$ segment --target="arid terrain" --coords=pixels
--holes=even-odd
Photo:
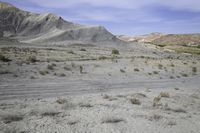
[[[99,29],[95,27],[95,31],[85,26],[78,27],[70,29],[80,34],[73,34],[73,39],[68,40],[57,32],[53,35],[59,36],[58,40],[52,43],[44,40],[45,37],[54,40],[50,37],[45,35],[45,29],[42,34],[43,38],[34,35],[35,31],[26,36],[21,34],[25,31],[19,26],[19,31],[14,32],[8,28],[2,28],[4,31],[0,40],[0,133],[156,133],[198,133],[200,129],[200,56],[195,53],[178,52],[167,47],[161,47],[150,43],[132,42],[126,43],[120,40],[103,28]],[[53,30],[58,31],[67,32],[70,37],[72,32],[66,30],[67,25],[63,24],[64,28],[57,27],[49,21],[51,29],[48,34],[50,34]],[[1,11],[7,12],[11,5],[3,5]],[[34,18],[28,25],[36,25]],[[21,21],[26,22],[27,18],[25,16]],[[26,32],[31,29],[24,28]],[[85,36],[84,32],[88,32],[87,36]],[[100,35],[94,32],[102,33]]]

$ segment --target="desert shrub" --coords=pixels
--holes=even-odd
[[[172,63],[171,62],[171,67],[175,67],[176,66]]]
[[[152,75],[152,73],[148,73],[148,75]]]
[[[161,97],[159,96],[155,97],[154,96],[153,103],[153,107],[162,105],[160,101],[161,99]]]
[[[81,47],[80,51],[86,51],[86,49],[82,48]]]
[[[159,72],[157,71],[153,71],[153,74],[159,74]]]
[[[13,73],[7,70],[2,70],[1,72],[0,70],[0,74],[11,74]]]
[[[184,109],[180,108],[175,108],[177,109],[171,109],[173,112],[178,113],[186,113],[188,112]]]
[[[130,101],[131,103],[137,105],[141,105],[141,103],[139,99],[135,98],[131,98]]]
[[[176,121],[169,121],[167,124],[167,125],[172,126],[177,125]]]
[[[72,121],[68,121],[67,124],[70,125],[74,125],[79,122],[76,120],[70,120]]]
[[[88,103],[87,103],[80,103],[79,106],[85,108],[83,107],[88,108],[94,107],[90,104]]]
[[[106,117],[108,118],[103,118],[102,121],[102,123],[118,123],[126,120],[123,120],[125,119],[114,117]]]
[[[73,68],[77,67],[76,66],[74,62],[71,62],[72,69]]]
[[[181,90],[178,88],[173,88],[176,90]]]
[[[182,73],[180,74],[184,77],[188,77],[188,74],[184,73]]]
[[[109,99],[111,97],[109,95],[105,94],[104,96],[103,94],[103,99]]]
[[[42,113],[41,112],[41,116],[45,116],[43,117],[48,116],[55,116],[59,114],[60,114],[60,112],[54,111],[47,111]]]
[[[121,69],[120,68],[120,72],[125,73],[125,70]]]
[[[67,52],[71,54],[76,54],[71,50],[69,51]]]
[[[1,54],[0,55],[0,61],[7,62],[12,61],[10,59]]]
[[[137,68],[134,69],[135,72],[139,72],[140,70]]]
[[[103,60],[108,59],[110,58],[105,56],[101,56],[97,59],[99,60]]]
[[[162,64],[158,64],[158,68],[161,69],[163,68],[163,65]]]
[[[40,74],[43,75],[49,74],[50,73],[46,70],[42,70],[44,71],[39,71]]]
[[[110,101],[117,100],[117,98],[112,96],[110,96],[106,94],[103,96],[103,99],[106,99]]]
[[[48,64],[47,67],[48,70],[54,70],[54,66],[51,64],[52,65]]]
[[[161,97],[169,98],[170,96],[168,92],[161,92],[160,94],[160,98]]]
[[[117,49],[113,49],[112,52],[112,54],[119,55],[119,51]]]
[[[67,99],[61,98],[59,98],[55,101],[59,104],[63,104],[68,102]]]
[[[37,60],[36,56],[29,56],[27,59],[27,61],[33,63],[37,62]]]
[[[80,66],[79,68],[81,75],[83,72],[83,66]]]
[[[71,71],[71,68],[70,68],[66,66],[62,67],[67,71]]]
[[[59,76],[60,77],[64,77],[67,76],[63,73],[60,73]]]
[[[23,120],[24,117],[22,115],[16,114],[6,114],[3,116],[2,117],[3,122],[7,124],[13,122],[19,121]]]
[[[196,67],[192,67],[192,72],[195,74],[197,72],[197,68]]]
[[[162,118],[163,118],[161,115],[155,114],[149,117],[150,122],[151,121],[157,121],[161,119]]]
[[[32,76],[30,76],[30,79],[36,79],[36,77]]]
[[[145,94],[141,93],[135,93],[130,95],[133,97],[139,98],[143,98],[147,97]]]

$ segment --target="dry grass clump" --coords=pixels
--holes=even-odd
[[[61,98],[59,98],[55,101],[59,104],[61,104],[68,103],[67,99]]]
[[[141,103],[139,99],[135,98],[130,98],[130,102],[133,104],[137,105],[141,105]]]
[[[170,96],[168,92],[161,92],[159,96],[162,97],[169,98]]]
[[[153,107],[160,106],[163,104],[160,102],[161,98],[160,96],[156,96],[158,97],[154,97],[153,102]]]
[[[103,118],[102,121],[102,123],[118,123],[126,120],[124,120],[124,119],[112,116],[112,117]]]

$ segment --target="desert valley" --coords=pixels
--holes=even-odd
[[[156,33],[140,36],[124,36],[126,35],[115,36],[102,26],[83,25],[70,22],[65,20],[61,17],[50,13],[38,14],[22,10],[8,3],[1,2],[0,5],[0,133],[199,133],[200,127],[200,34],[168,34]]]

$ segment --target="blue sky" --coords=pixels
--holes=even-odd
[[[83,24],[87,24],[100,25],[104,26],[113,33],[118,35],[123,34],[130,35],[145,34],[153,32],[172,33],[200,33],[200,0],[1,0],[10,3],[22,9],[33,12],[42,13],[50,12],[58,15],[69,21]]]

